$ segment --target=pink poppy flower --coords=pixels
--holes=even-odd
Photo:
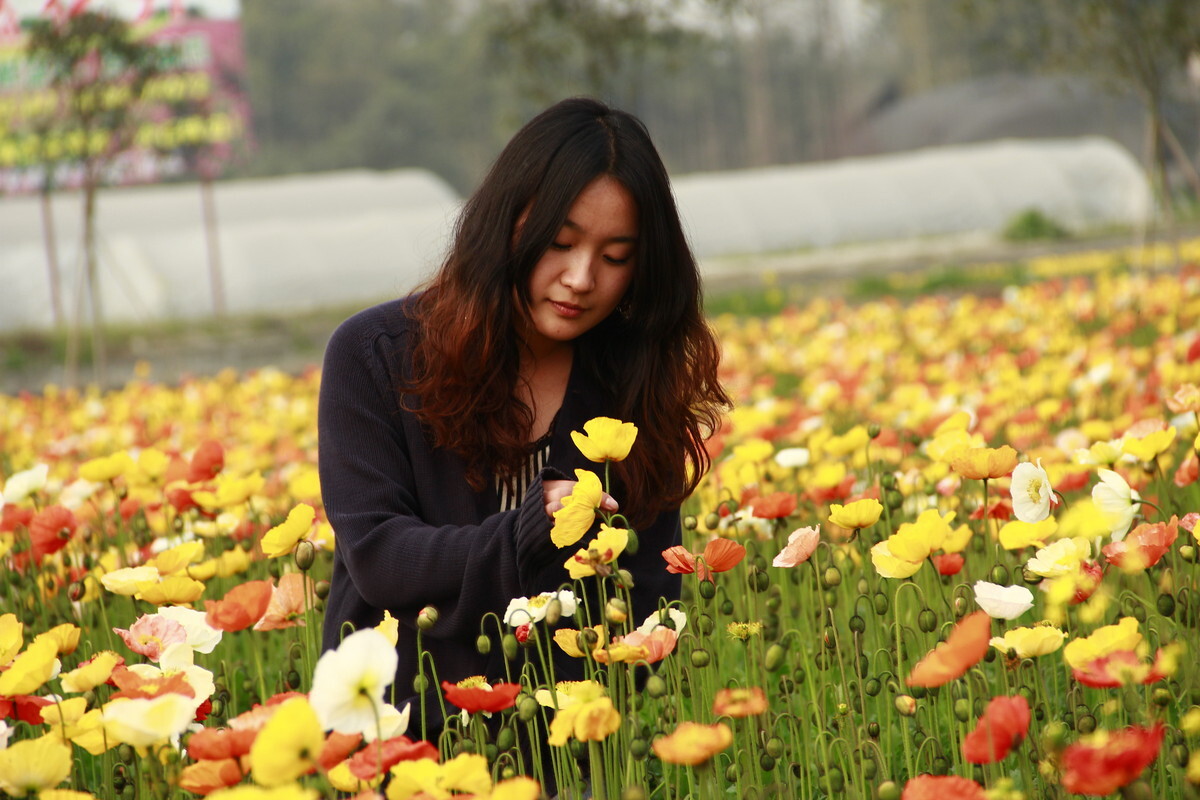
[[[791,533],[787,542],[783,549],[773,560],[772,566],[791,568],[807,561],[815,551],[820,539],[820,529],[815,526],[808,526],[797,530]]]
[[[183,625],[176,621],[156,614],[142,616],[128,629],[113,628],[131,650],[157,663],[164,650],[172,644],[187,642],[187,633]]]

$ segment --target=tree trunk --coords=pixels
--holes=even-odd
[[[226,312],[226,306],[217,223],[215,200],[212,180],[205,171],[200,184],[207,253],[214,314],[219,317],[224,316]]]
[[[93,362],[93,380],[97,385],[104,386],[107,378],[107,368],[103,321],[103,309],[98,278],[98,269],[96,245],[95,212],[98,176],[94,175],[94,171],[89,164],[85,169],[84,204],[84,249],[91,327],[91,338]]]
[[[64,323],[61,295],[60,270],[59,266],[54,218],[50,191],[48,187],[49,178],[41,191],[41,212],[45,251],[47,260],[48,281],[53,319],[55,327],[61,327]]]
[[[769,164],[774,160],[774,132],[775,124],[772,105],[767,35],[765,13],[761,2],[755,2],[752,11],[755,18],[755,35],[742,43],[743,57],[745,64],[743,71],[743,88],[746,106],[747,161],[749,166],[761,166]]]

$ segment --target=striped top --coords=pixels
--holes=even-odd
[[[530,486],[548,462],[553,423],[550,430],[543,436],[532,444],[529,459],[512,479],[512,491],[509,490],[509,484],[498,475],[495,480],[496,488],[500,501],[499,511],[517,510]]]

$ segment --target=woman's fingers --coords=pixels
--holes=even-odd
[[[562,499],[571,494],[577,481],[567,480],[552,480],[543,482],[543,496],[546,515],[553,518],[554,513],[563,507]],[[600,504],[600,509],[610,513],[618,510],[618,503],[609,493],[602,493]]]

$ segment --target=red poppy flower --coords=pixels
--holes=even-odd
[[[399,736],[379,743],[370,743],[351,758],[348,764],[350,772],[362,781],[371,781],[401,761],[428,759],[438,761],[439,751],[431,744],[424,741],[413,741],[405,736]]]
[[[208,716],[211,714],[213,705],[211,698],[206,698],[197,708],[194,718],[194,722],[202,723],[207,720]]]
[[[977,764],[993,763],[1006,757],[1012,749],[1026,737],[1031,720],[1028,702],[1022,695],[994,697],[988,704],[975,729],[966,736],[963,742],[963,751],[966,761]]]
[[[1105,796],[1137,779],[1145,768],[1156,759],[1166,731],[1160,723],[1149,729],[1133,726],[1114,732],[1104,732],[1066,747],[1061,758],[1063,773],[1061,785],[1071,793]]]
[[[951,576],[960,572],[965,563],[965,559],[961,553],[948,553],[933,555],[932,558],[933,562],[939,574],[945,576]]]
[[[1168,522],[1144,523],[1138,526],[1121,541],[1111,543],[1105,546],[1102,551],[1109,562],[1120,568],[1129,569],[1143,569],[1157,564],[1176,540],[1178,535],[1178,518],[1173,515]]]
[[[20,508],[11,504],[4,506],[0,512],[0,533],[10,533],[15,531],[19,527],[27,527],[32,519],[34,515],[33,509],[25,508]]]
[[[985,611],[977,611],[960,620],[944,642],[938,645],[914,666],[906,680],[907,685],[930,688],[942,685],[961,676],[985,656],[989,646],[990,632],[990,618]]]
[[[234,786],[242,780],[243,774],[238,761],[232,758],[218,760],[203,760],[185,767],[179,775],[178,785],[188,791],[201,795],[207,795],[223,788]]]
[[[805,498],[816,505],[824,505],[834,502],[843,502],[850,498],[854,485],[857,480],[856,476],[851,475],[840,483],[833,486],[824,488],[818,487],[809,488],[805,493]]]
[[[1159,648],[1153,665],[1144,663],[1136,652],[1129,650],[1117,651],[1091,661],[1082,669],[1072,669],[1073,677],[1084,685],[1095,688],[1115,688],[1132,683],[1150,684],[1164,679],[1167,675],[1163,670],[1163,650]]]
[[[442,686],[447,700],[457,707],[470,713],[474,713],[482,711],[495,712],[511,707],[521,689],[520,684],[510,683],[498,683],[490,686],[480,678],[469,678],[457,684],[443,681]]]
[[[196,450],[189,465],[187,476],[187,483],[198,483],[210,480],[220,473],[224,466],[224,453],[223,448],[218,442],[210,440],[202,443]]]
[[[711,580],[710,573],[723,572],[735,567],[745,557],[745,546],[730,539],[716,538],[708,542],[702,554],[692,554],[682,546],[675,546],[663,551],[662,555],[667,562],[667,571],[676,574],[686,574],[697,573],[700,580]]]
[[[205,606],[207,613],[206,621],[211,626],[227,632],[239,631],[250,627],[263,617],[269,605],[274,588],[270,580],[245,582],[233,588],[219,601],[205,600]]]
[[[925,774],[912,778],[906,783],[900,800],[986,800],[986,794],[982,786],[971,780],[960,776],[937,776]]]
[[[176,487],[166,490],[165,495],[168,502],[179,514],[195,508],[199,507],[195,501],[190,490],[182,487]]]
[[[1057,483],[1053,485],[1053,489],[1057,492],[1064,494],[1085,488],[1089,483],[1092,477],[1092,472],[1088,470],[1080,470],[1063,474],[1059,479]]]
[[[29,521],[28,526],[32,544],[34,563],[40,564],[44,556],[55,553],[65,547],[75,532],[78,524],[75,515],[68,509],[59,505],[54,505],[37,512]]]
[[[53,704],[54,700],[44,697],[29,695],[19,695],[8,698],[0,698],[0,719],[11,717],[32,725],[40,725],[44,723],[40,712],[41,708]]]
[[[190,757],[199,760],[209,760],[218,761],[226,759],[236,759],[248,754],[258,733],[258,729],[210,728],[206,727],[192,734],[187,741],[187,752]]]
[[[1097,562],[1089,561],[1082,561],[1079,566],[1081,579],[1077,581],[1075,593],[1069,603],[1075,605],[1082,603],[1089,599],[1099,585],[1103,577],[1103,570]]]
[[[1013,509],[1010,501],[1001,499],[991,504],[988,509],[987,516],[992,519],[1007,520],[1013,516]],[[970,515],[970,520],[979,520],[984,518],[983,507],[978,507]]]
[[[332,731],[328,735],[317,760],[319,767],[326,772],[345,760],[359,746],[363,738],[362,733],[348,734]]]

